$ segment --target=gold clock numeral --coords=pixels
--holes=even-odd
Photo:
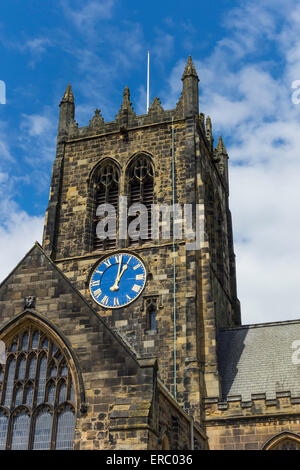
[[[128,301],[131,301],[132,300],[130,296],[126,294],[126,297]]]
[[[119,263],[121,262],[121,255],[116,255],[115,258],[116,262]]]
[[[92,287],[99,286],[100,284],[100,280],[94,280],[96,281],[92,281],[91,286]]]
[[[103,271],[96,270],[95,272],[102,275],[103,273]]]
[[[137,265],[133,267],[133,270],[137,270],[140,266],[141,268],[141,264],[137,264]]]
[[[136,276],[136,280],[144,280],[145,279],[145,275],[143,274],[139,274],[137,275]]]
[[[120,306],[119,301],[119,299],[118,298],[114,298],[114,301],[113,306]]]
[[[94,296],[98,298],[102,293],[101,289],[98,289],[94,291],[93,294]]]
[[[138,293],[143,288],[139,285],[135,284],[134,285],[132,288],[133,291]]]
[[[105,295],[101,301],[102,304],[107,305],[108,303],[109,298],[106,296]]]
[[[104,263],[107,267],[111,266],[111,262],[109,260],[105,260],[107,261],[104,261]]]

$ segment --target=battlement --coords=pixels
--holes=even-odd
[[[224,420],[249,418],[252,417],[258,420],[260,416],[282,416],[293,413],[300,416],[300,396],[292,396],[290,391],[277,392],[274,394],[274,398],[267,398],[265,393],[258,394],[260,393],[251,394],[251,399],[247,401],[243,401],[241,395],[233,396],[228,396],[225,401],[220,401],[218,397],[206,398],[204,400],[206,419],[209,421]]]
[[[160,99],[156,97],[154,98],[147,114],[136,115],[130,101],[130,93],[128,87],[126,87],[124,93],[123,103],[114,121],[106,122],[104,120],[99,109],[96,109],[94,115],[90,121],[88,126],[78,127],[77,121],[73,120],[68,127],[68,138],[72,139],[86,137],[97,134],[105,134],[113,132],[121,132],[121,134],[125,135],[128,129],[149,125],[171,121],[172,119],[176,120],[184,118],[183,107],[183,102],[182,95],[177,103],[175,108],[170,110],[164,110],[161,104]]]

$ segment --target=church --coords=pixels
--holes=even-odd
[[[125,87],[122,104],[113,122],[105,122],[98,108],[86,127],[79,127],[75,120],[75,104],[72,90],[69,84],[60,103],[57,143],[42,245],[36,243],[0,285],[0,338],[5,346],[5,360],[0,366],[0,449],[17,450],[33,449],[116,450],[238,450],[300,449],[300,320],[242,326],[236,284],[236,273],[232,223],[229,202],[228,155],[221,136],[214,145],[211,119],[199,111],[198,76],[190,56],[182,75],[182,94],[174,109],[164,110],[159,99],[155,97],[146,115],[136,115],[130,100],[129,88]],[[200,222],[200,246],[192,246],[188,237],[175,237],[175,214],[168,237],[154,237],[149,225],[135,237],[124,235],[124,217],[119,205],[125,197],[130,207],[146,208],[146,219],[151,222],[153,206],[187,206],[197,209]],[[106,205],[115,210],[116,220],[106,238],[98,236],[104,214],[98,209]],[[125,222],[135,223],[133,213],[128,211]],[[158,224],[162,229],[164,224],[159,217]]]

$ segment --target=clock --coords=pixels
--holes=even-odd
[[[146,280],[146,269],[141,259],[134,255],[126,252],[118,252],[103,259],[94,269],[90,279],[89,286],[90,293],[94,301],[103,307],[111,309],[121,308],[128,305],[138,298],[145,286]]]

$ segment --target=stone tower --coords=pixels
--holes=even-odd
[[[228,156],[221,137],[215,148],[210,118],[199,112],[198,84],[199,80],[190,56],[182,77],[182,94],[174,110],[164,110],[158,98],[154,98],[148,113],[137,116],[132,106],[128,86],[124,91],[122,104],[114,122],[105,122],[98,108],[88,126],[79,128],[74,119],[75,106],[71,85],[67,88],[60,105],[56,158],[53,167],[49,204],[46,215],[43,242],[44,250],[105,321],[131,345],[140,357],[157,356],[160,378],[181,405],[200,423],[203,396],[221,396],[217,364],[216,337],[218,330],[240,324],[239,303],[236,292],[235,257],[233,247],[231,217],[228,202]],[[127,196],[129,203],[144,203],[150,213],[152,204],[191,204],[194,209],[198,205],[202,230],[201,249],[187,250],[187,239],[172,239],[172,229],[169,238],[152,239],[150,230],[141,234],[140,240],[119,239],[120,221],[117,219],[116,236],[103,242],[96,237],[97,207],[100,203],[109,202],[118,210],[119,199]],[[93,267],[103,258],[120,251],[136,254],[145,264],[147,271],[147,285],[137,300],[126,307],[112,309],[100,307],[91,299],[88,284]]]

